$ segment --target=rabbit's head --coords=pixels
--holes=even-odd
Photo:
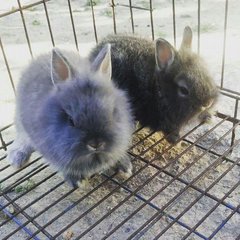
[[[89,169],[96,156],[102,155],[117,159],[124,154],[130,141],[132,125],[128,102],[123,91],[116,89],[111,79],[111,62],[110,45],[106,45],[100,52],[91,65],[89,62],[76,68],[68,60],[59,50],[55,49],[52,52],[51,71],[54,88],[41,110],[39,119],[39,123],[44,130],[42,132],[41,141],[49,145],[49,149],[44,148],[44,152],[46,157],[51,159],[58,168],[63,168],[70,164],[77,166],[74,162],[79,161],[84,161],[78,165]],[[106,157],[107,162],[110,158]]]
[[[155,88],[157,97],[155,101],[159,101],[159,104],[164,104],[160,110],[164,110],[164,112],[159,114],[164,114],[166,117],[165,121],[167,121],[166,125],[172,126],[165,131],[179,129],[180,127],[197,114],[206,109],[211,107],[216,100],[218,94],[218,90],[203,61],[197,54],[193,53],[191,49],[192,37],[192,32],[190,27],[185,27],[181,46],[178,52],[164,39],[157,39],[155,43],[157,69],[156,74]]]

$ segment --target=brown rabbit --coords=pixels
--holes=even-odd
[[[191,28],[187,26],[184,30],[181,47],[178,51],[167,41],[161,38],[158,39],[153,42],[149,40],[133,36],[114,35],[108,36],[93,49],[89,56],[92,61],[106,43],[110,43],[112,47],[112,70],[113,78],[118,87],[127,91],[129,95],[132,107],[134,111],[135,119],[139,121],[141,125],[149,127],[154,130],[161,130],[167,135],[170,142],[175,142],[179,137],[179,132],[182,126],[185,124],[197,114],[202,113],[199,115],[202,121],[208,120],[211,116],[207,111],[216,101],[218,94],[218,90],[203,61],[197,54],[193,53],[191,49],[192,39],[192,32]]]

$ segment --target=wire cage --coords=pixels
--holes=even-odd
[[[240,30],[238,25],[240,4],[237,0],[202,1],[198,0],[192,1],[188,0],[176,1],[163,0],[159,1],[150,0],[142,1],[127,0],[117,1],[91,0],[87,1],[65,0],[18,0],[14,1],[0,1],[0,74],[1,78],[0,89],[0,112],[1,116],[0,137],[0,239],[225,239],[240,239],[240,135],[238,118],[240,94],[239,74],[240,52],[239,46]],[[134,33],[150,38],[164,37],[177,47],[180,42],[182,32],[185,25],[191,25],[194,33],[194,50],[204,56],[220,89],[221,94],[217,107],[217,113],[210,124],[200,124],[195,122],[185,128],[181,138],[173,145],[168,143],[160,132],[153,132],[148,129],[140,128],[134,133],[132,146],[127,153],[132,156],[134,168],[133,175],[127,179],[123,179],[116,173],[111,171],[92,178],[84,189],[77,189],[69,187],[60,176],[48,166],[37,152],[33,154],[29,163],[21,169],[15,170],[8,164],[6,152],[15,135],[13,123],[15,87],[22,69],[26,62],[40,53],[50,50],[52,46],[74,46],[83,56],[87,50],[108,33]]]

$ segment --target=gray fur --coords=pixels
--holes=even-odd
[[[109,78],[109,55],[110,48],[108,46],[99,53],[98,59],[98,68],[95,61],[94,67],[85,59],[80,58],[78,53],[59,50],[55,48],[51,53],[40,56],[31,62],[22,75],[17,90],[15,125],[17,132],[16,139],[9,149],[8,156],[10,163],[16,167],[21,167],[26,163],[33,151],[37,150],[44,156],[47,161],[59,171],[61,171],[67,180],[74,185],[82,179],[120,164],[127,172],[131,171],[132,167],[130,160],[127,156],[126,151],[130,143],[133,126],[132,118],[128,100],[123,91],[116,88],[113,83]],[[67,79],[62,79],[53,61],[62,59],[68,70]],[[89,148],[88,144],[89,140],[100,141],[99,138],[104,144],[104,149],[96,152]],[[103,61],[108,61],[102,66]],[[71,121],[67,120],[70,115]]]

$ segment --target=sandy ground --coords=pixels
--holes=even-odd
[[[216,82],[220,83],[222,70],[224,11],[225,1],[221,0],[201,2],[201,24],[200,53],[205,59]],[[8,16],[0,18],[0,34],[15,85],[23,68],[31,59],[28,48],[20,14],[17,12]],[[240,32],[239,17],[240,1],[232,0],[229,4],[229,10],[224,78],[224,86],[240,93],[240,85],[238,80],[240,73],[239,67],[240,63]],[[46,2],[56,47],[74,49],[75,45],[68,7],[66,0],[54,0]],[[52,49],[52,44],[43,5],[41,5],[23,11],[33,54],[35,56]],[[89,50],[95,43],[91,11],[86,1],[71,0],[72,8],[80,55],[86,56]],[[49,226],[46,230],[53,235],[75,218],[83,213],[110,192],[116,188],[117,184],[109,181],[95,191],[69,212]],[[14,95],[2,54],[0,54],[0,129],[13,121],[14,109]],[[154,32],[155,38],[162,37],[174,44],[172,25],[173,25],[171,0],[154,0],[153,5]],[[197,52],[197,1],[182,0],[176,2],[176,17],[177,43],[175,47],[179,47],[184,26],[190,25],[194,31],[193,48]],[[120,222],[141,205],[142,201],[135,197],[130,197],[128,201],[107,218],[93,230],[88,233],[83,239],[99,239],[108,233]],[[170,164],[166,171],[175,175],[184,169],[203,152],[198,148],[194,147],[181,157],[177,156],[189,145],[183,142],[154,162],[157,167],[162,167],[177,158],[175,164]],[[100,205],[71,227],[70,231],[77,236],[94,223],[98,219],[129,195],[128,191],[116,191]],[[58,204],[37,218],[38,225],[43,225],[66,208],[70,206],[101,182],[105,177],[97,177],[90,181],[90,185],[87,190],[77,190],[70,194]],[[96,28],[99,40],[113,31],[112,15],[109,1],[99,0],[95,7]],[[115,233],[108,239],[125,239],[157,211],[151,207],[146,206],[129,221]],[[217,203],[204,195],[180,220],[191,227],[212,207]],[[220,205],[214,212],[197,230],[206,236],[210,235],[231,211],[228,207]],[[220,199],[240,179],[239,167],[235,167],[209,192]],[[149,11],[134,9],[133,12],[135,33],[151,39],[150,15]],[[159,144],[150,151],[142,155],[142,151],[156,142],[161,136],[156,133],[132,150],[133,154],[141,155],[148,161],[163,151],[168,146],[166,142]],[[22,208],[62,180],[60,175],[56,175],[16,201]],[[64,194],[72,190],[64,183],[52,193],[26,210],[29,215],[33,216]],[[191,181],[216,160],[216,156],[207,153],[188,170],[180,175],[184,181]],[[191,188],[164,211],[171,216],[176,216],[183,211],[189,202],[199,196],[199,192]],[[139,191],[139,195],[147,199],[172,180],[172,176],[162,173],[155,178],[147,185]],[[193,185],[204,190],[222,173],[232,164],[228,162],[221,162]],[[185,185],[179,181],[175,181],[151,202],[160,208],[174,197]],[[116,6],[116,13],[117,33],[132,32],[130,13],[128,8]],[[214,239],[234,239],[239,233],[240,214],[235,214],[224,228]],[[133,191],[156,172],[156,168],[151,165],[127,183],[127,187]],[[164,216],[143,235],[136,238],[151,239],[171,221],[169,217]],[[224,123],[200,143],[206,147],[209,146],[227,131],[233,125]],[[216,110],[233,116],[234,100],[221,96]],[[188,232],[177,223],[160,239],[179,239]],[[0,0],[0,14],[17,8],[17,1],[7,0]],[[215,117],[213,123],[202,127],[188,137],[191,141],[197,139],[220,120]],[[240,191],[239,186],[227,199],[227,203],[236,206],[240,203]],[[8,186],[35,167],[40,166],[39,162],[6,181],[3,188]],[[47,168],[31,178],[33,182],[37,183],[52,173],[51,168]],[[230,138],[228,137],[213,148],[219,153],[223,153],[229,146]],[[3,132],[5,142],[14,140],[14,126]],[[15,224],[9,224],[0,230],[3,236],[16,228]],[[148,8],[149,1],[132,1],[133,5]],[[10,167],[2,171],[0,179],[4,178],[15,171]],[[148,133],[146,129],[133,138],[136,143]],[[230,157],[235,161],[240,157],[240,152],[236,148]],[[138,170],[144,163],[140,161],[134,161],[134,171]],[[25,239],[26,235],[19,232],[11,239]],[[12,199],[22,193],[14,191],[9,195]],[[0,169],[7,165],[7,160],[0,160]],[[187,239],[202,239],[194,233]],[[115,3],[128,4],[129,1],[122,0]],[[46,235],[38,234],[39,239],[46,239]],[[0,150],[0,157],[5,156],[5,150]],[[21,1],[22,5],[37,1]],[[24,222],[26,218],[20,214],[19,219]],[[30,224],[29,228],[33,231],[37,228]],[[186,132],[193,126],[191,125],[182,132]],[[4,218],[0,213],[0,224]],[[239,137],[239,128],[237,128],[237,140]]]

